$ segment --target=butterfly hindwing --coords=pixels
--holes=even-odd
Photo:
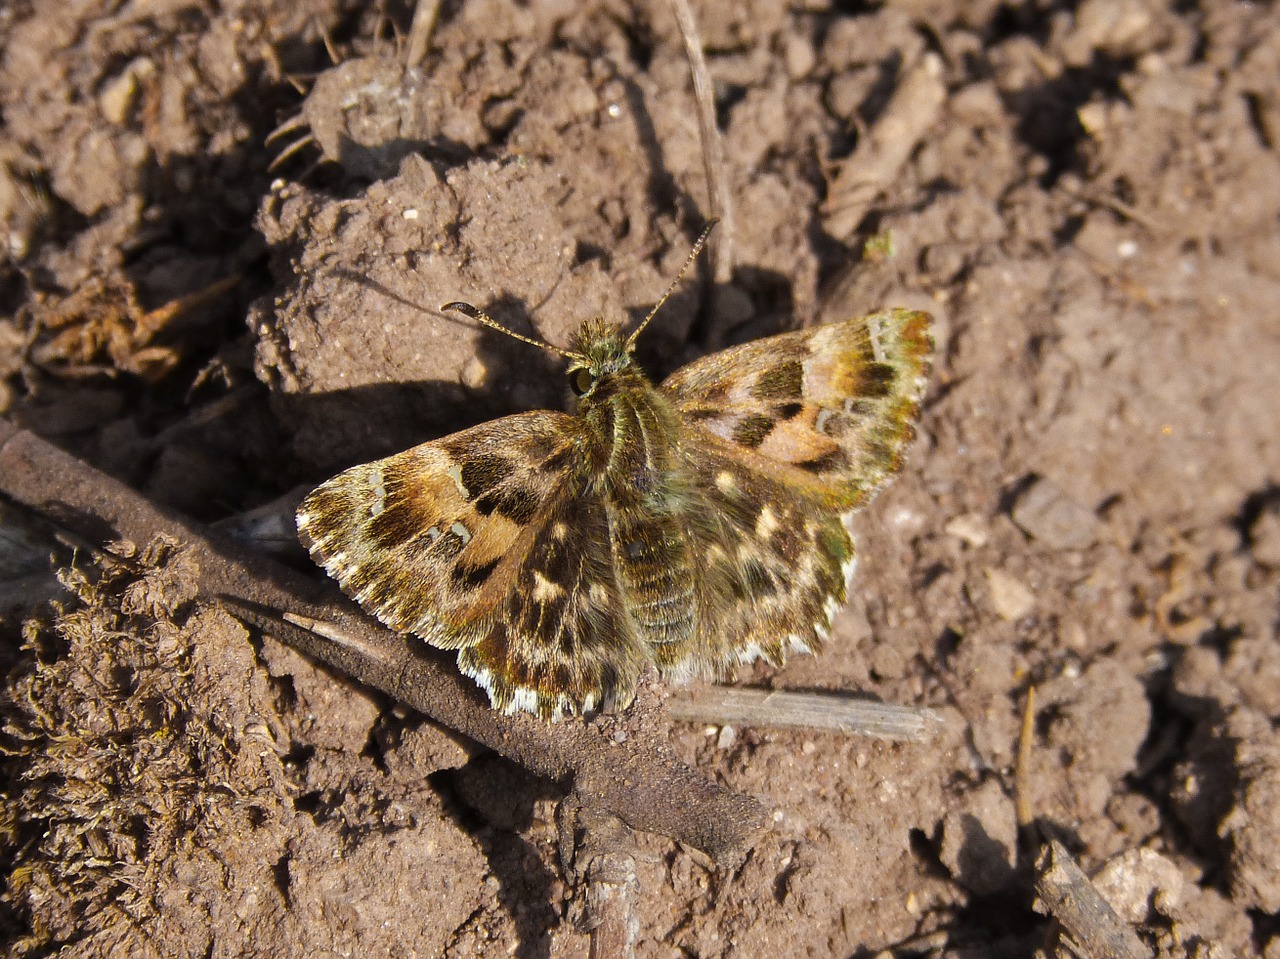
[[[730,443],[697,428],[686,430],[681,442],[691,486],[686,493],[690,508],[685,511],[686,536],[693,558],[689,568],[697,600],[697,633],[688,642],[655,651],[655,658],[664,672],[675,677],[724,675],[731,666],[761,657],[779,665],[790,651],[816,651],[826,638],[832,613],[843,602],[854,559],[853,542],[839,515],[817,497],[797,493],[769,474],[746,466]]]
[[[619,591],[610,551],[610,530],[604,500],[595,493],[585,491],[560,499],[537,529],[516,573],[515,582],[482,638],[459,654],[460,668],[487,690],[495,707],[507,711],[521,709],[546,716],[611,706],[619,697],[625,706],[649,658],[636,637]]]

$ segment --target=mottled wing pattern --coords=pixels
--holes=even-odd
[[[778,664],[789,650],[816,650],[827,635],[832,614],[844,601],[856,554],[844,521],[899,468],[906,445],[911,441],[929,371],[932,347],[927,314],[896,309],[816,329],[780,335],[715,354],[675,372],[661,387],[679,410],[682,422],[681,451],[689,484],[689,533],[699,576],[699,633],[682,647],[659,651],[659,662],[668,673],[716,674],[732,663],[762,656]]]
[[[537,412],[500,419],[347,471],[316,488],[298,508],[298,528],[313,556],[358,602],[391,628],[416,634],[435,647],[459,650],[459,667],[487,690],[496,708],[549,714],[628,704],[644,666],[654,662],[667,676],[714,675],[758,655],[780,663],[790,649],[817,649],[844,594],[855,551],[844,521],[898,468],[913,431],[928,373],[931,345],[926,314],[899,310],[763,340],[709,356],[676,372],[656,391],[636,370],[611,372],[613,395],[596,399],[590,416]]]
[[[932,348],[928,313],[897,309],[755,341],[708,356],[675,372],[660,387],[672,400],[685,423],[700,428],[733,445],[745,462],[777,478],[788,488],[808,490],[842,511],[854,510],[900,468],[904,449],[912,438],[921,399],[928,380]]]
[[[532,532],[531,542],[522,555],[516,579],[496,617],[487,622],[485,635],[458,655],[460,668],[487,690],[495,707],[504,711],[524,710],[549,716],[628,704],[649,656],[638,640],[620,595],[610,553],[610,532],[605,503],[597,492],[582,492],[560,498]]]
[[[852,540],[839,512],[809,490],[798,490],[764,471],[745,464],[730,443],[694,427],[682,435],[682,452],[691,486],[684,492],[686,533],[692,555],[689,569],[696,596],[696,632],[689,640],[652,650],[663,673],[678,680],[692,676],[721,676],[732,666],[761,656],[780,665],[789,651],[815,651],[826,638],[832,613],[843,602],[855,555]]]
[[[460,649],[460,668],[487,690],[496,708],[553,714],[565,709],[589,709],[613,698],[618,688],[632,689],[648,657],[637,645],[621,612],[612,566],[605,506],[598,493],[589,493],[575,462],[579,421],[562,413],[536,412],[496,420],[375,462],[353,467],[318,487],[302,502],[297,514],[299,532],[314,558],[354,599],[392,629],[414,633],[438,648]]]
[[[514,582],[520,552],[531,544],[531,526],[565,494],[564,479],[572,457],[576,420],[562,413],[536,412],[496,420],[374,462],[351,468],[318,487],[302,501],[297,514],[298,531],[313,557],[352,597],[391,628],[418,634],[438,647],[457,648],[473,642],[474,623],[496,611]]]

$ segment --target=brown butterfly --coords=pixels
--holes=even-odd
[[[827,636],[832,615],[844,600],[856,553],[845,523],[900,467],[929,377],[932,347],[928,314],[897,309],[763,339],[703,357],[654,386],[634,361],[635,342],[700,250],[711,227],[700,238],[672,286],[631,335],[597,317],[585,322],[567,350],[514,334],[468,303],[442,306],[567,357],[576,413],[540,411],[505,417],[343,472],[307,495],[296,514],[300,536],[316,561],[357,601],[390,628],[415,634],[434,647],[457,650],[460,669],[481,684],[498,710],[529,710],[545,716],[629,705],[642,671],[651,664],[670,680],[721,676],[735,665],[761,657],[780,665],[789,651],[816,651]]]

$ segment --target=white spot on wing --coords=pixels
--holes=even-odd
[[[544,604],[559,598],[564,592],[562,587],[548,579],[536,570],[533,572],[534,586],[531,597],[536,601]]]
[[[882,363],[886,361],[886,352],[884,344],[885,329],[881,318],[878,314],[868,318],[868,326],[873,355],[876,362]]]
[[[757,537],[764,540],[769,539],[779,526],[778,518],[775,514],[770,506],[766,505],[762,508],[757,521],[755,532]]]
[[[460,464],[454,463],[445,472],[454,481],[461,496],[466,500],[470,500],[470,495],[468,490],[462,479],[461,468]]]

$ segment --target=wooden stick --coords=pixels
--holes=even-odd
[[[713,271],[715,286],[727,284],[732,278],[734,254],[735,225],[733,202],[727,181],[724,143],[717,126],[713,86],[707,66],[695,20],[687,0],[670,0],[683,38],[691,70],[697,104],[704,168],[709,194],[709,219],[719,219],[721,224],[717,233],[711,240]]]
[[[634,959],[638,925],[635,908],[639,892],[639,887],[635,862],[633,856],[616,852],[602,854],[591,861],[586,870],[586,919],[589,926],[589,959]]]
[[[411,25],[405,61],[406,68],[414,68],[420,66],[427,53],[437,20],[442,0],[418,0]]]
[[[1016,820],[1020,828],[1025,830],[1032,826],[1034,819],[1034,812],[1032,804],[1031,760],[1034,744],[1034,724],[1036,712],[1036,688],[1033,684],[1028,689],[1019,739],[1014,774],[1014,789]]]
[[[764,726],[826,730],[896,741],[918,741],[928,739],[942,724],[942,718],[930,709],[880,703],[842,693],[818,693],[778,691],[712,686],[689,691],[674,691],[667,700],[668,713],[676,720],[724,725]]]
[[[1119,917],[1062,845],[1052,839],[1044,848],[1036,864],[1037,876],[1035,887],[1038,898],[1035,907],[1037,911],[1051,916],[1059,922],[1072,939],[1080,954],[1088,959],[1151,959],[1152,953],[1143,944],[1131,927]]]
[[[935,54],[929,53],[905,74],[876,124],[858,144],[853,154],[840,164],[831,179],[827,200],[824,206],[824,223],[829,234],[841,239],[850,237],[880,193],[893,182],[917,145],[937,119],[946,96],[946,90],[942,77],[942,60]]]
[[[162,532],[181,540],[200,565],[202,595],[221,598],[237,614],[305,653],[395,698],[550,780],[571,780],[581,805],[613,813],[633,828],[662,834],[693,846],[720,862],[732,862],[766,821],[765,808],[758,800],[731,791],[698,775],[676,757],[668,741],[669,721],[654,690],[643,687],[635,705],[623,714],[550,724],[528,715],[504,716],[491,709],[476,686],[459,673],[451,657],[386,629],[361,613],[327,581],[309,578],[205,530],[177,514],[155,506],[137,492],[26,431],[0,419],[0,493],[89,540],[125,539],[143,544]],[[324,624],[319,632],[298,625]]]

